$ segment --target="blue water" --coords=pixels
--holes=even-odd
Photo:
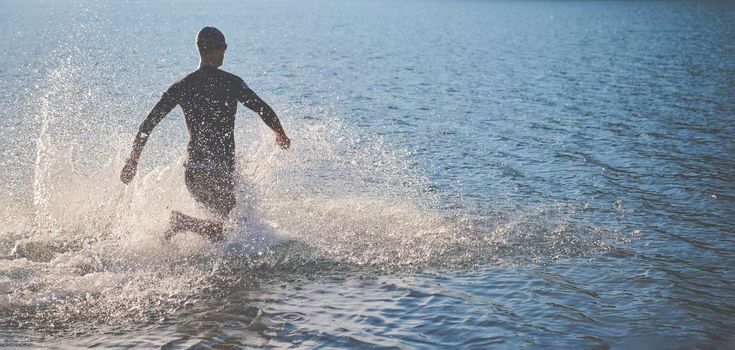
[[[282,347],[311,348],[735,348],[735,32],[735,5],[725,2],[440,1],[54,2],[4,1],[0,3],[0,112],[0,342],[0,347],[203,348]],[[276,110],[294,144],[290,151],[277,150],[270,132],[254,114],[240,107],[237,120],[239,196],[225,243],[212,245],[193,234],[183,234],[168,245],[159,242],[171,208],[206,215],[186,193],[181,169],[187,134],[178,108],[156,128],[144,153],[137,179],[127,187],[117,179],[139,123],[168,86],[198,66],[193,35],[207,24],[223,30],[229,44],[222,69],[239,75]],[[287,237],[285,244],[268,243],[273,236]]]

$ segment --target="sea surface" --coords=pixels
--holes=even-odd
[[[1,1],[0,9],[0,348],[247,348],[550,349],[735,349],[735,3],[714,1],[300,1]],[[276,110],[293,144],[288,152],[276,148],[273,134],[254,113],[240,106],[236,123],[238,204],[226,226],[227,241],[213,245],[192,233],[182,233],[166,244],[161,240],[171,209],[205,217],[209,214],[191,199],[184,185],[182,166],[188,134],[179,108],[158,125],[144,151],[137,177],[126,187],[118,176],[141,121],[167,88],[199,65],[193,37],[204,25],[221,28],[229,44],[222,69],[238,75]]]

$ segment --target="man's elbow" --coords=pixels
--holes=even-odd
[[[149,135],[152,130],[152,129],[151,125],[147,122],[143,122],[139,127],[138,129],[138,133],[142,135]]]
[[[149,119],[147,119],[139,126],[138,131],[139,136],[143,137],[147,137],[152,131],[157,123]]]

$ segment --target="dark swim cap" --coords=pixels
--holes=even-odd
[[[205,27],[199,31],[196,37],[196,43],[198,48],[201,53],[208,53],[215,50],[225,48],[227,47],[223,33],[217,29],[213,27]]]

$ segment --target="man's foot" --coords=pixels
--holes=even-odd
[[[185,229],[182,224],[183,224],[183,220],[186,216],[186,215],[178,211],[173,210],[171,213],[168,226],[164,234],[164,240],[167,242],[177,233]]]
[[[224,239],[223,232],[223,226],[221,222],[214,221],[195,218],[182,213],[178,211],[172,211],[167,230],[164,233],[164,238],[167,242],[178,232],[187,230],[195,232],[199,234],[213,242],[218,242]]]

